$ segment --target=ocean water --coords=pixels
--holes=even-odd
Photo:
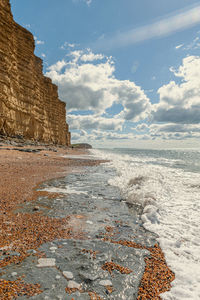
[[[168,292],[161,295],[162,299],[200,299],[200,150],[164,150],[130,149],[107,149],[95,150],[95,149],[90,152],[95,157],[110,160],[106,165],[108,169],[112,167],[115,171],[108,180],[108,184],[119,188],[122,199],[126,202],[137,206],[142,209],[142,214],[141,218],[144,228],[158,235],[157,239],[165,254],[168,265],[175,273],[175,279],[172,284],[172,289]]]

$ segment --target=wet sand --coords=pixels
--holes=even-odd
[[[0,174],[1,174],[0,187],[0,275],[3,274],[3,267],[7,266],[13,263],[17,265],[30,255],[30,249],[35,251],[35,255],[43,258],[43,254],[36,249],[44,243],[57,239],[84,238],[80,233],[75,237],[69,221],[70,217],[58,219],[45,216],[38,212],[36,206],[33,214],[23,213],[15,213],[16,208],[26,202],[35,200],[42,192],[36,191],[37,186],[42,182],[54,178],[61,177],[75,170],[80,171],[82,167],[100,163],[100,161],[86,160],[74,160],[61,157],[66,154],[78,155],[88,153],[83,150],[67,149],[61,148],[51,149],[43,147],[42,151],[35,153],[23,152],[12,149],[17,147],[2,145],[0,148]],[[156,245],[153,249],[148,249],[152,254],[151,258],[146,258],[146,267],[144,275],[141,282],[138,299],[160,299],[158,295],[170,288],[170,282],[174,279],[174,275],[167,267],[165,261],[164,256],[160,248]],[[0,279],[0,299],[14,299],[18,296],[32,296],[42,292],[39,284],[28,284],[23,282],[23,278],[19,277],[17,280],[11,281]],[[124,246],[136,248],[141,246],[128,241],[122,241]],[[90,299],[100,299],[94,292],[90,293]],[[49,194],[45,192],[47,197],[57,197],[59,194]],[[108,232],[106,239],[112,236],[112,232]],[[29,146],[25,148],[35,149],[39,147]],[[3,148],[9,148],[12,150],[6,150]],[[119,243],[112,240],[111,243]],[[4,255],[2,260],[1,258],[2,253]],[[56,150],[57,152],[51,151]]]

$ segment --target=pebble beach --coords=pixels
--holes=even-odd
[[[113,207],[117,190],[110,191],[111,196],[98,192],[96,197],[91,191],[96,191],[91,179],[94,172],[99,172],[98,165],[104,161],[87,158],[87,151],[79,149],[64,148],[45,146],[20,146],[1,143],[0,150],[0,171],[1,175],[0,186],[0,299],[56,299],[161,299],[160,294],[170,289],[170,284],[174,279],[174,274],[166,264],[164,255],[153,236],[144,230],[139,223],[135,228],[135,233],[130,225],[131,220],[125,207],[124,217],[120,219],[118,211],[114,212]],[[89,197],[86,190],[77,189],[78,193],[72,190],[71,195],[75,195],[70,199],[62,191],[61,178],[71,178],[70,183],[78,183],[77,187],[85,180],[90,188]],[[98,220],[98,229],[95,222],[102,214],[102,220]],[[65,253],[69,253],[67,268]],[[38,273],[44,272],[40,279]],[[61,203],[59,212],[57,203]],[[62,185],[68,183],[62,180]],[[51,203],[56,203],[55,209]],[[87,265],[87,271],[82,267]],[[98,181],[105,180],[99,177]],[[78,203],[76,207],[72,203]],[[81,159],[83,154],[86,158]],[[82,181],[78,182],[80,176]]]

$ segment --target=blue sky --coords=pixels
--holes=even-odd
[[[11,0],[12,10],[15,20],[33,33],[36,43],[35,53],[44,60],[44,73],[51,78],[58,85],[60,99],[67,103],[67,120],[70,125],[72,136],[72,142],[88,142],[98,147],[200,147],[200,2],[189,0],[170,0],[166,1],[156,0],[61,0]]]

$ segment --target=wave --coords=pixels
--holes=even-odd
[[[109,184],[115,186],[119,187],[122,197],[127,203],[140,205],[144,210],[141,217],[144,227],[158,235],[158,241],[165,254],[167,263],[175,273],[175,280],[172,284],[172,289],[168,292],[162,295],[162,299],[200,299],[200,257],[199,253],[200,239],[199,222],[200,200],[200,173],[187,172],[180,168],[174,168],[168,167],[174,164],[175,160],[169,159],[158,158],[159,165],[155,164],[151,157],[142,157],[125,154],[118,154],[110,152],[96,150],[92,150],[93,155],[109,160],[108,167],[114,167],[116,170],[116,176],[109,179]],[[165,166],[166,161],[169,166]]]

